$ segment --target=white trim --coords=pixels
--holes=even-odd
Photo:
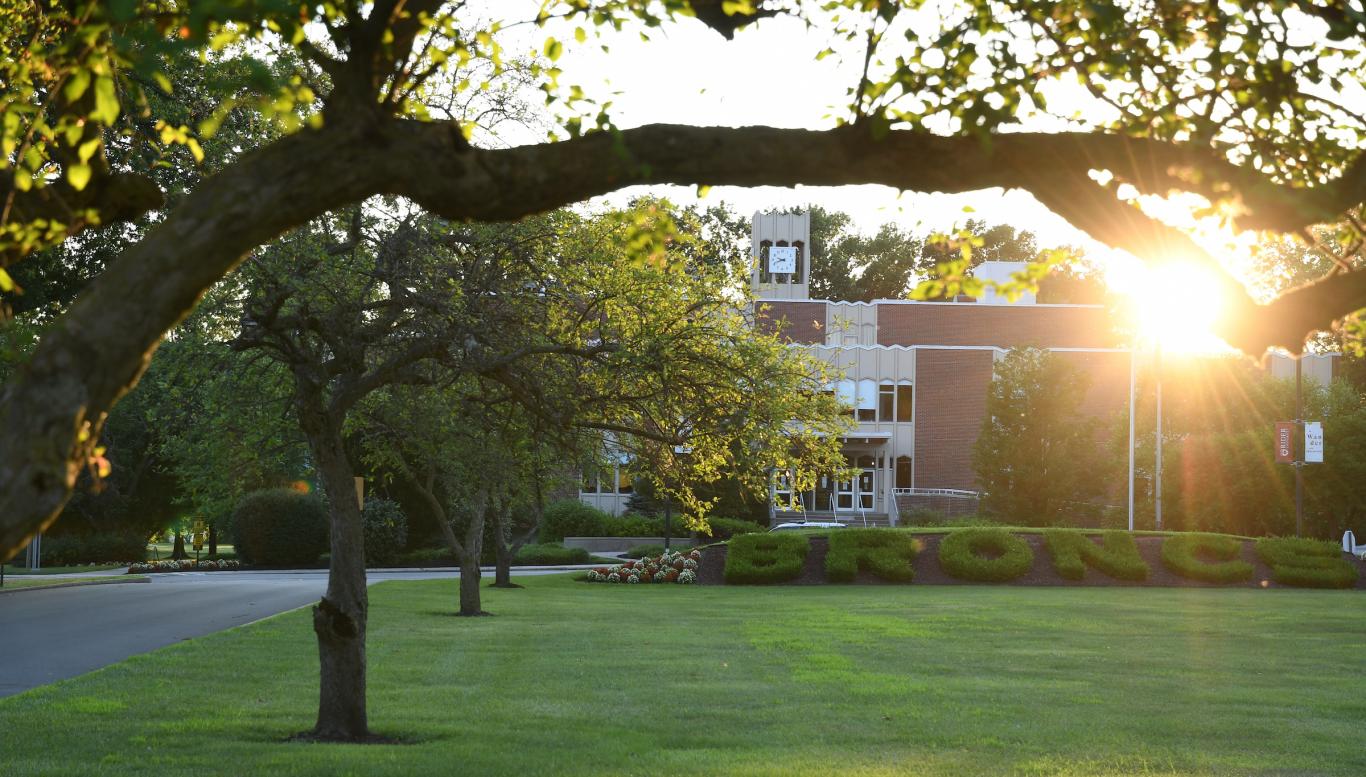
[[[810,349],[855,350],[899,350],[903,351],[926,350],[989,350],[1005,354],[1013,348],[989,345],[936,345],[932,344],[902,345],[897,344],[891,345],[844,345],[789,343],[789,347]],[[1132,353],[1135,349],[1129,348],[1063,347],[1014,346],[1018,347],[1036,348],[1040,350],[1064,352],[1102,353]]]
[[[1107,307],[1103,304],[1061,303],[1017,303],[985,302],[980,301],[972,302],[959,302],[949,301],[876,299],[870,302],[866,301],[841,301],[814,299],[790,300],[795,301],[818,303],[830,305],[870,306],[883,305],[949,305],[960,306],[973,305],[981,307],[1006,307],[1022,309],[1041,308],[1072,308],[1103,309]]]

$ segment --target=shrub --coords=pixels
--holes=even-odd
[[[1349,588],[1354,586],[1358,578],[1358,569],[1343,556],[1340,547],[1334,542],[1297,538],[1264,538],[1256,541],[1255,550],[1258,557],[1272,569],[1274,581],[1281,584],[1302,587],[1325,588]]]
[[[1049,529],[1044,532],[1045,542],[1056,570],[1061,577],[1072,580],[1082,580],[1087,564],[1111,577],[1122,580],[1141,581],[1148,579],[1150,569],[1139,553],[1137,545],[1132,535],[1122,531],[1108,531],[1103,534],[1103,545],[1098,545],[1082,532],[1060,529]]]
[[[606,521],[610,518],[608,514],[574,499],[565,499],[550,504],[544,509],[539,535],[540,543],[561,542],[567,536],[600,536]]]
[[[1240,560],[1243,541],[1228,536],[1192,533],[1168,537],[1162,542],[1161,555],[1164,564],[1175,574],[1191,579],[1215,583],[1230,583],[1248,580],[1253,576],[1254,568],[1250,563]]]
[[[981,582],[1003,582],[1013,580],[1027,573],[1032,567],[1034,558],[1032,550],[1026,542],[1008,531],[992,528],[975,528],[954,531],[945,536],[939,547],[939,561],[945,572],[956,578]]]
[[[860,569],[885,580],[908,583],[912,581],[914,574],[912,563],[920,548],[920,541],[909,533],[888,529],[850,529],[832,532],[829,537],[829,548],[825,561],[826,576],[830,582],[851,582]]]
[[[99,534],[44,536],[41,543],[41,563],[48,566],[74,566],[114,562],[119,563],[139,562],[146,559],[147,536],[134,533],[97,533]]]
[[[946,524],[949,517],[944,512],[924,507],[916,507],[900,518],[899,524],[905,526],[933,526]]]
[[[628,557],[638,559],[661,556],[665,551],[663,545],[653,544],[633,546],[627,550],[625,554]]]
[[[328,546],[328,518],[326,505],[315,496],[288,489],[272,489],[248,493],[238,504],[232,516],[233,543],[240,558],[247,563],[269,566],[294,566],[313,565]]]
[[[397,502],[385,499],[371,499],[366,501],[362,515],[363,519],[366,563],[371,566],[385,566],[395,564],[407,543],[407,525],[406,516]]]
[[[514,564],[529,565],[549,565],[586,564],[591,562],[590,554],[582,548],[568,548],[556,543],[528,544],[519,549],[514,558]]]
[[[689,554],[669,553],[636,561],[628,561],[608,567],[599,567],[587,572],[582,579],[593,582],[636,584],[663,583],[693,584],[697,582],[696,568],[701,557],[699,551],[693,550]]]
[[[793,533],[764,533],[741,535],[730,540],[724,574],[727,584],[759,584],[784,582],[800,576],[809,550],[809,540],[805,535]]]
[[[400,565],[420,567],[425,566],[443,566],[455,564],[455,557],[448,548],[437,546],[431,547],[419,548],[400,554],[397,561]]]
[[[712,517],[707,520],[711,531],[710,538],[718,541],[730,539],[734,536],[753,533],[760,533],[765,531],[764,527],[751,521],[722,517]]]

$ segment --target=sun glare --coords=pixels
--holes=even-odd
[[[1191,353],[1228,351],[1230,347],[1211,330],[1221,312],[1223,303],[1216,276],[1207,268],[1196,263],[1179,261],[1165,264],[1159,267],[1145,267],[1130,278],[1125,291],[1130,295],[1134,321],[1140,346],[1159,346],[1166,351]]]

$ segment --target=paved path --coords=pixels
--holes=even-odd
[[[153,574],[149,583],[69,587],[0,595],[0,698],[77,675],[168,645],[250,622],[317,601],[327,587],[325,570],[272,572],[204,572]],[[378,570],[369,572],[369,582],[392,579],[458,578],[455,569],[428,570]],[[549,574],[566,568],[519,568],[514,575]],[[54,582],[81,576],[51,576]]]

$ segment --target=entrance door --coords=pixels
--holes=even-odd
[[[856,481],[859,509],[869,511],[873,510],[876,474],[873,468],[863,468]]]
[[[855,506],[855,480],[839,480],[836,484],[836,500],[835,509],[838,511],[852,511]]]

